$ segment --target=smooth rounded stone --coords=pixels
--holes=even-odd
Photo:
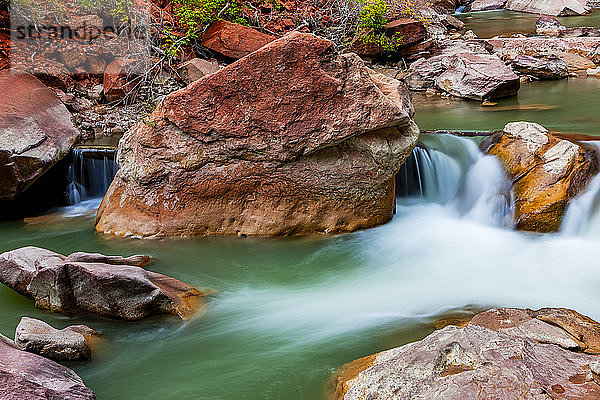
[[[569,16],[586,14],[591,10],[587,3],[587,0],[507,0],[505,8],[512,11],[523,12],[556,16]]]
[[[516,95],[520,87],[520,78],[495,55],[487,54],[484,50],[477,53],[468,50],[462,51],[452,48],[444,50],[442,54],[428,59],[421,59],[411,65],[409,73],[405,78],[405,82],[410,90],[424,91],[430,88],[435,88],[454,96],[480,101],[488,100]]]
[[[8,400],[94,400],[97,399],[94,394],[73,371],[53,361],[37,355],[22,351],[0,339],[0,398]]]
[[[61,361],[65,362],[74,361],[84,361],[90,359],[92,355],[92,344],[93,338],[99,334],[89,327],[83,326],[75,326],[69,327],[59,330],[42,321],[26,317],[23,317],[16,329],[15,336],[15,346],[21,350],[37,354],[55,361]]]
[[[271,35],[265,34],[247,26],[229,22],[224,20],[220,20],[212,23],[202,36],[201,41],[201,45],[228,58],[235,59],[240,59],[257,50],[276,39],[276,37]]]
[[[413,109],[409,93],[401,82],[370,70],[356,54],[338,54],[333,43],[313,35],[294,32],[265,46],[235,63],[166,97],[150,117],[125,134],[119,144],[118,157],[120,168],[99,209],[96,221],[96,231],[119,236],[159,237],[214,235],[252,235],[275,236],[348,232],[380,225],[391,220],[394,210],[394,175],[416,144],[419,131],[412,118]]]
[[[32,75],[21,73],[14,73],[10,70],[2,70],[0,74],[0,202],[15,201],[35,182],[54,165],[67,155],[74,144],[80,139],[81,135],[71,122],[71,115],[55,93]]]
[[[598,172],[598,162],[595,148],[555,137],[539,124],[528,122],[511,122],[505,126],[504,131],[493,135],[481,143],[482,150],[488,154],[498,157],[507,173],[512,177],[514,198],[516,228],[520,230],[542,232],[555,232],[559,230],[565,213],[570,201],[585,190],[589,182]]]
[[[579,352],[580,348],[573,345],[576,341],[571,335],[560,328],[535,318],[530,314],[536,311],[512,309],[495,309],[478,315],[467,325],[462,327],[448,326],[431,334],[423,340],[360,359],[345,365],[334,375],[333,385],[329,398],[337,400],[379,399],[396,400],[460,400],[469,399],[522,400],[544,400],[550,398],[588,400],[600,398],[600,386],[595,375],[600,357]]]
[[[517,72],[533,76],[540,79],[560,79],[568,77],[569,73],[567,65],[565,61],[555,56],[551,56],[544,58],[540,58],[518,55],[512,62],[511,67]]]
[[[28,247],[0,254],[0,281],[22,294],[35,300],[36,307],[56,313],[72,316],[81,313],[89,313],[111,318],[135,321],[156,314],[171,314],[184,319],[189,318],[202,307],[202,297],[208,293],[200,292],[191,286],[172,278],[146,270],[140,267],[149,263],[150,257],[141,255],[129,257],[105,256],[98,254],[76,253],[67,257],[43,249]]]

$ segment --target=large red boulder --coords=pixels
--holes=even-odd
[[[130,60],[126,60],[119,58],[108,65],[105,70],[103,78],[103,88],[106,101],[111,102],[115,102],[123,99],[128,96],[133,96],[136,85],[136,80],[140,78],[135,72],[135,62]]]
[[[206,76],[187,87],[166,97],[151,116],[126,134],[121,141],[118,154],[120,169],[99,209],[96,224],[96,231],[122,236],[264,235],[282,235],[347,232],[370,227],[390,221],[394,208],[394,175],[416,143],[419,132],[411,117],[413,111],[409,95],[402,83],[374,72],[355,54],[338,54],[333,43],[315,36],[296,32],[274,42],[216,73]]]
[[[203,35],[201,41],[201,45],[224,56],[234,59],[239,59],[255,51],[276,39],[276,37],[262,33],[249,27],[223,20],[221,20],[212,24]]]
[[[0,72],[0,202],[14,201],[48,170],[70,152],[71,147],[80,139],[80,134],[71,122],[71,115],[55,93],[30,74],[16,74],[7,69]]]

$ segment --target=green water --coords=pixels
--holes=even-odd
[[[600,135],[600,79],[592,78],[571,78],[566,80],[533,82],[522,85],[518,95],[511,98],[496,100],[497,106],[487,107],[475,102],[413,94],[413,100],[416,112],[415,119],[421,129],[474,130],[501,130],[508,121],[528,121],[537,122],[554,131],[594,135]]]
[[[514,12],[505,10],[489,11],[457,14],[456,16],[465,23],[465,30],[473,30],[479,38],[490,38],[501,35],[506,36],[517,33],[530,34],[536,32],[535,23],[540,15]],[[582,16],[562,17],[557,18],[562,24],[568,27],[600,27],[600,10],[595,10],[590,14]]]

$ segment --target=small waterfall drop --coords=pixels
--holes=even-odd
[[[74,205],[90,199],[99,198],[103,197],[112,181],[118,169],[118,166],[115,160],[115,152],[113,149],[91,148],[74,148],[72,151],[72,162],[68,170],[69,183],[66,189],[66,193],[68,197],[69,204]]]
[[[422,146],[415,148],[396,176],[396,193],[400,200],[420,199],[430,203],[435,203],[451,208],[466,218],[493,225],[509,227],[513,225],[513,215],[511,185],[510,180],[495,157],[484,155],[473,140],[442,134],[422,136]]]

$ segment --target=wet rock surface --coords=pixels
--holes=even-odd
[[[554,232],[559,230],[564,214],[569,203],[573,198],[584,191],[592,177],[598,172],[597,154],[594,148],[559,138],[551,134],[543,127],[535,123],[523,122],[514,122],[506,125],[503,132],[496,134],[482,142],[482,149],[487,153],[498,157],[513,181],[516,227],[521,230],[543,232]]]
[[[73,371],[53,361],[37,355],[22,351],[12,346],[5,340],[0,340],[0,398],[10,400],[63,400],[67,399],[76,400],[95,400],[96,398],[93,393]]]
[[[338,55],[333,43],[309,34],[291,33],[231,65],[167,97],[150,117],[146,124],[139,124],[125,135],[119,146],[119,163],[121,167],[98,212],[96,230],[120,236],[266,235],[271,236],[352,231],[381,224],[390,220],[394,209],[393,176],[417,142],[418,130],[411,118],[413,110],[409,95],[402,83],[372,71],[354,54]]]
[[[571,310],[559,309],[544,309],[536,311],[515,309],[494,309],[475,316],[469,324],[463,327],[449,326],[435,332],[420,341],[360,359],[342,367],[335,377],[331,399],[421,399],[425,400],[480,399],[523,399],[534,400],[550,398],[575,399],[597,399],[600,395],[600,387],[595,370],[600,357],[582,353],[576,337],[570,332],[555,324],[555,314],[565,317],[569,326],[589,326],[598,334],[598,324]],[[546,321],[537,317],[548,316]]]
[[[92,343],[94,338],[99,334],[92,329],[83,325],[72,326],[59,330],[42,321],[26,317],[23,317],[16,329],[15,336],[15,346],[21,350],[37,354],[46,358],[56,361],[70,362],[75,361],[84,361],[92,358]]]
[[[569,74],[567,65],[565,61],[555,56],[551,56],[544,58],[538,58],[518,55],[512,62],[511,66],[516,72],[533,76],[539,79],[561,79],[567,77]]]
[[[34,247],[23,247],[0,255],[0,281],[20,293],[35,300],[36,307],[55,313],[71,316],[81,313],[88,313],[116,319],[139,320],[154,314],[171,314],[184,319],[189,317],[200,308],[202,299],[205,294],[186,284],[175,279],[140,268],[149,262],[149,256],[135,256],[126,258],[96,254],[76,253],[68,257],[47,250]]]

